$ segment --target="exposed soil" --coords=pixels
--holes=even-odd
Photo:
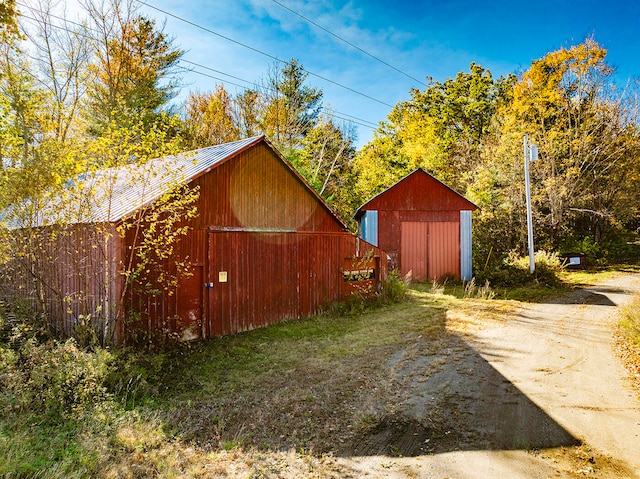
[[[560,299],[544,304],[529,305],[505,317],[479,324],[469,317],[448,318],[446,331],[433,338],[425,338],[396,353],[388,364],[388,395],[379,418],[363,429],[340,452],[337,463],[357,476],[400,478],[410,477],[433,478],[545,478],[549,477],[640,478],[640,402],[629,381],[629,374],[615,353],[614,338],[617,309],[640,290],[640,277],[625,274],[598,287],[577,290]]]

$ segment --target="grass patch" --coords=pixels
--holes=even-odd
[[[616,336],[617,349],[625,365],[629,371],[631,383],[640,397],[640,295],[637,295],[632,302],[622,309],[619,322],[618,334]]]
[[[341,469],[323,455],[349,440],[365,416],[373,416],[385,390],[384,365],[397,349],[425,333],[442,328],[443,305],[431,304],[420,296],[400,302],[383,300],[362,314],[329,313],[223,338],[185,344],[164,352],[85,351],[72,342],[40,344],[23,334],[19,342],[0,344],[0,458],[0,476],[15,477],[211,477],[233,469],[232,477],[252,477],[265,471],[286,470],[293,477],[315,477],[307,472]],[[279,465],[284,451],[301,451]]]
[[[622,326],[625,335],[632,344],[639,348],[640,348],[640,296],[636,296],[630,304],[623,308],[621,315],[620,325]]]

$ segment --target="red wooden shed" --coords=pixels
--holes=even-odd
[[[354,215],[359,225],[359,231],[362,238],[386,251],[389,256],[389,267],[400,271],[402,275],[416,281],[433,280],[449,276],[465,279],[471,279],[471,213],[478,207],[423,170],[417,169],[361,206]]]
[[[111,172],[113,188],[107,202],[96,201],[84,219],[66,227],[67,235],[58,234],[50,249],[56,252],[48,261],[26,265],[24,276],[18,277],[16,267],[4,281],[3,292],[13,287],[22,297],[30,298],[68,335],[78,323],[89,321],[93,328],[104,328],[104,335],[114,333],[121,341],[132,327],[124,318],[134,318],[136,327],[151,331],[172,331],[187,339],[226,335],[316,313],[329,303],[345,299],[355,291],[376,287],[386,273],[386,256],[381,250],[349,232],[345,224],[264,136],[260,136],[152,161],[146,168],[154,174],[133,176],[123,170],[118,176]],[[190,227],[167,262],[170,269],[174,258],[186,259],[191,274],[179,277],[175,288],[154,294],[123,294],[125,282],[122,272],[127,256],[135,247],[128,232],[124,236],[116,233],[117,226],[128,217],[158,199],[166,189],[164,184],[166,176],[157,172],[171,170],[171,177],[199,191],[196,218],[183,222]],[[46,288],[34,283],[33,269],[46,284]],[[124,315],[115,307],[124,295]],[[44,290],[56,292],[43,300]]]

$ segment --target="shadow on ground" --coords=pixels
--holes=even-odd
[[[387,406],[387,413],[359,434],[350,445],[340,453],[344,456],[391,455],[407,457],[463,450],[528,450],[579,445],[580,441],[569,433],[483,358],[473,347],[457,336],[446,334],[439,340],[443,347],[440,353],[422,356],[409,352],[394,365],[397,382],[397,403]]]
[[[630,295],[632,292],[621,288],[605,286],[598,286],[596,287],[582,288],[575,290],[570,293],[559,298],[555,298],[547,301],[540,301],[541,303],[556,304],[581,304],[598,305],[615,307],[618,305],[610,299],[607,295],[616,294]]]

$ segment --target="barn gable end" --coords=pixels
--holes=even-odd
[[[355,214],[356,220],[364,212],[370,210],[402,211],[406,212],[413,211],[427,211],[436,212],[470,210],[476,210],[477,206],[449,187],[421,169],[417,169],[361,206]]]
[[[199,189],[198,216],[189,222],[190,230],[179,246],[179,257],[188,258],[191,275],[180,279],[174,296],[164,296],[161,308],[152,297],[130,307],[143,312],[150,329],[155,330],[168,326],[186,339],[226,335],[316,313],[326,304],[344,299],[355,290],[353,282],[346,280],[345,264],[359,264],[362,260],[372,272],[365,282],[373,289],[386,275],[386,257],[381,251],[347,231],[346,226],[326,203],[265,138],[261,137],[257,141],[219,162],[213,167],[193,178],[190,185]]]
[[[317,194],[266,139],[263,137],[249,148],[235,154],[205,173],[193,179],[191,183],[200,189],[200,199],[198,203],[199,216],[194,225],[199,227],[212,226],[246,229],[275,229],[302,231],[346,231],[346,226]]]

